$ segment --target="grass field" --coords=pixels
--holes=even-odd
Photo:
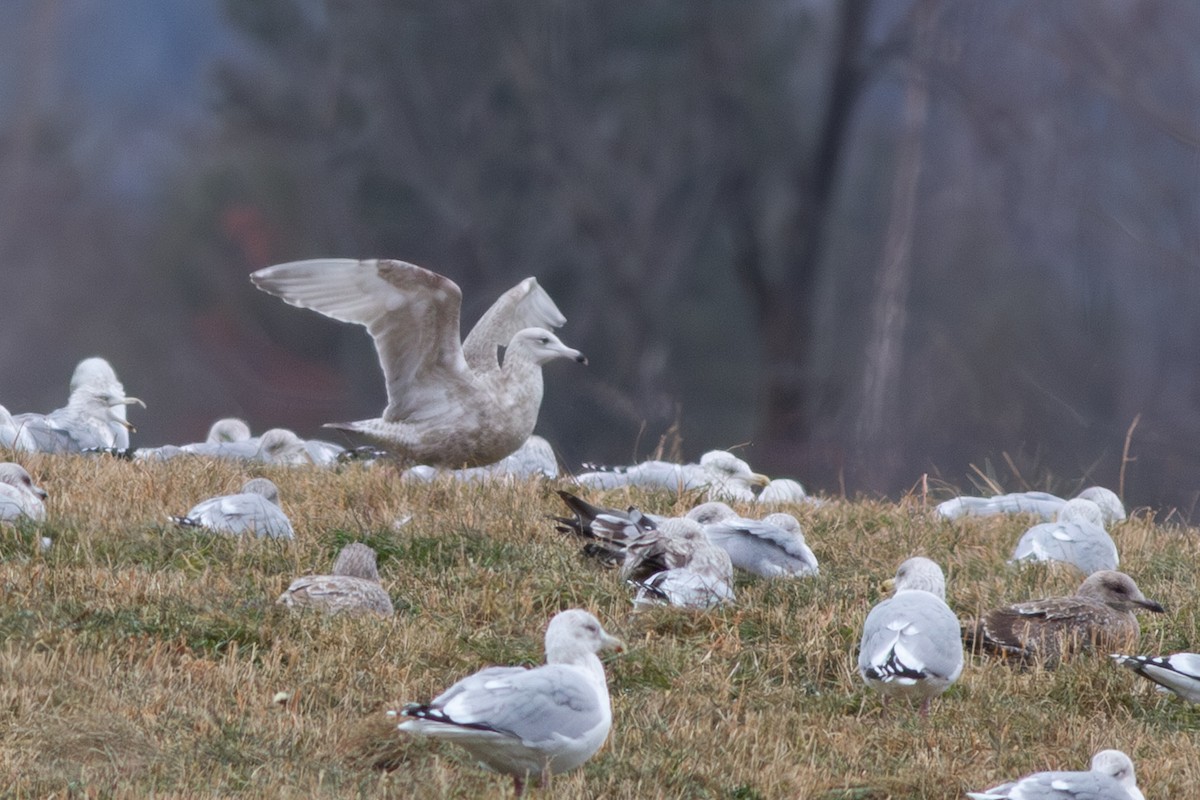
[[[1154,692],[1149,684],[1102,658],[1077,660],[1054,672],[1016,672],[997,662],[969,659],[960,682],[936,702],[927,722],[895,705],[888,716],[855,672],[860,623],[901,560],[916,553],[932,557],[947,570],[947,600],[961,618],[1000,603],[1074,591],[1080,579],[1066,571],[1007,568],[1004,561],[1029,519],[940,522],[918,496],[899,503],[832,501],[819,508],[795,507],[823,570],[817,579],[739,581],[737,606],[705,614],[660,610],[635,614],[617,576],[579,558],[577,545],[555,533],[546,516],[562,512],[552,482],[493,487],[401,484],[392,470],[253,469],[198,460],[141,465],[104,459],[24,456],[19,459],[50,494],[48,524],[0,530],[0,797],[489,797],[511,795],[511,780],[482,771],[455,747],[401,736],[383,714],[405,702],[427,699],[457,679],[486,665],[539,663],[544,624],[560,608],[586,607],[629,646],[625,653],[605,656],[614,709],[613,733],[596,758],[532,796],[571,798],[948,798],[1038,769],[1085,769],[1094,750],[1114,746],[1132,755],[1146,798],[1192,798],[1200,781],[1200,708]],[[1142,652],[1200,649],[1197,534],[1138,516],[1112,530],[1126,571],[1171,613],[1143,616]],[[288,613],[273,601],[298,574],[327,570],[341,544],[363,540],[379,551],[381,575],[398,611],[391,621]],[[231,540],[171,527],[165,518],[260,473],[274,480],[298,534],[294,543]],[[686,511],[694,498],[615,491],[590,499],[665,513]],[[55,540],[44,555],[36,545],[42,534]],[[392,520],[411,513],[412,521],[396,531]]]

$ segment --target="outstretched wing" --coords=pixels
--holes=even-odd
[[[528,277],[499,297],[477,322],[464,341],[462,347],[465,359],[470,368],[477,372],[496,370],[500,367],[497,352],[498,347],[507,345],[517,332],[527,327],[558,328],[565,324],[566,319],[551,298],[533,277]]]
[[[452,280],[412,264],[394,260],[313,259],[277,265],[253,272],[251,278],[257,287],[295,306],[311,309],[337,320],[365,325],[374,340],[387,386],[389,403],[382,416],[386,421],[417,421],[443,414],[448,406],[457,406],[457,388],[473,380],[459,340],[460,290]]]

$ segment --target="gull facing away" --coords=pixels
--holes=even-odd
[[[1024,533],[1014,549],[1010,561],[1016,563],[1028,561],[1056,561],[1071,564],[1086,576],[1101,570],[1116,570],[1119,565],[1119,557],[1115,544],[1103,526],[1104,517],[1101,508],[1095,502],[1082,498],[1074,498],[1064,503],[1060,508],[1055,522],[1035,525]]]
[[[1163,656],[1143,656],[1112,654],[1111,656],[1116,662],[1158,685],[1158,691],[1173,693],[1191,703],[1200,703],[1200,654],[1184,652]]]
[[[248,533],[260,538],[285,539],[295,538],[291,523],[279,506],[278,491],[274,483],[266,478],[254,478],[245,483],[239,493],[211,498],[196,505],[184,517],[171,517],[176,523],[188,527],[197,527],[220,533],[236,535]]]
[[[0,463],[0,523],[14,522],[23,518],[39,522],[44,521],[47,516],[43,501],[47,498],[47,492],[34,484],[31,476],[21,465],[11,462]]]
[[[1067,501],[1055,495],[1038,491],[1030,491],[998,495],[988,498],[966,496],[956,497],[939,504],[935,510],[938,515],[950,519],[965,517],[1025,513],[1039,516],[1046,521],[1054,520],[1059,510]],[[1078,494],[1078,498],[1089,500],[1099,505],[1104,517],[1104,524],[1109,525],[1128,518],[1123,504],[1115,493],[1105,487],[1093,486],[1085,489]]]
[[[582,485],[600,489],[610,489],[628,486],[660,488],[676,492],[707,489],[707,499],[718,500],[752,501],[755,497],[754,488],[764,488],[771,481],[767,476],[753,472],[747,462],[722,449],[704,453],[697,464],[678,464],[666,461],[652,460],[630,466],[598,468],[575,477],[575,481]]]
[[[707,609],[722,604],[734,602],[732,563],[728,554],[710,541],[698,523],[685,517],[665,519],[657,527],[627,545],[620,575],[638,589],[633,601],[636,608],[660,605],[699,609]]]
[[[1136,647],[1141,631],[1134,610],[1143,609],[1158,613],[1166,611],[1159,603],[1146,598],[1129,576],[1122,572],[1103,570],[1088,576],[1074,595],[1019,603],[984,613],[979,620],[965,623],[963,633],[969,647],[1015,659],[1022,663],[1042,660],[1048,668],[1056,666],[1062,658],[1078,651],[1094,649],[1107,653]]]
[[[868,686],[883,693],[885,708],[892,696],[920,700],[920,716],[927,717],[932,698],[946,691],[959,677],[963,668],[963,651],[958,618],[945,602],[945,579],[940,566],[928,558],[914,557],[901,564],[892,583],[895,593],[872,608],[864,623],[858,658],[859,672]]]
[[[375,550],[362,543],[351,543],[343,547],[334,563],[331,574],[306,576],[294,580],[276,602],[294,609],[314,608],[328,612],[373,613],[382,616],[393,616],[394,610],[390,596],[382,587],[377,567]]]
[[[459,338],[461,291],[451,279],[411,264],[393,260],[319,259],[276,265],[251,274],[255,286],[293,305],[313,310],[340,321],[364,325],[374,340],[387,387],[388,403],[380,418],[326,425],[360,435],[404,462],[456,468],[493,464],[519,448],[533,432],[543,394],[542,365],[559,357],[587,363],[582,353],[563,344],[553,333],[538,325],[562,323],[562,314],[547,315],[553,304],[511,302],[513,292],[544,293],[531,278],[500,298],[501,308],[492,307],[468,337],[467,352]],[[496,340],[515,327],[505,342],[503,363],[499,361]]]
[[[611,705],[603,666],[596,654],[605,649],[623,650],[623,643],[606,633],[593,615],[578,608],[557,613],[550,622],[545,633],[546,664],[535,668],[491,667],[462,679],[427,704],[408,704],[398,713],[409,718],[397,726],[400,731],[446,739],[464,748],[487,768],[511,776],[518,797],[531,776],[539,786],[550,775],[565,772],[584,764],[605,742],[612,724]]]
[[[1134,766],[1131,759],[1120,750],[1101,750],[1092,757],[1090,770],[1077,772],[1063,771],[1033,773],[1016,781],[1007,783],[979,792],[968,792],[967,796],[973,800],[1146,800],[1137,785]]]
[[[700,523],[708,539],[728,553],[734,567],[764,577],[817,575],[819,571],[817,559],[806,543],[800,524],[792,515],[784,513],[771,514],[761,520],[742,518],[727,504],[718,501],[703,504],[692,509],[686,516]]]

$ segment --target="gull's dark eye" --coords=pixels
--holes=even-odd
[[[539,342],[544,345],[549,343],[549,339],[546,337],[539,337]]]

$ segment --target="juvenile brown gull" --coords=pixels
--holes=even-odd
[[[1088,576],[1074,595],[1024,602],[986,612],[979,620],[966,622],[964,632],[968,646],[1025,662],[1042,660],[1047,667],[1053,667],[1064,657],[1077,651],[1095,649],[1105,653],[1132,648],[1138,643],[1140,628],[1133,610],[1142,608],[1159,614],[1165,611],[1160,604],[1146,598],[1129,576],[1121,572],[1104,570]]]
[[[294,532],[291,524],[279,505],[278,490],[274,483],[264,478],[255,478],[246,482],[239,493],[211,498],[198,503],[183,517],[172,517],[176,523],[189,527],[197,527],[221,533],[236,535],[248,533],[260,538],[294,539]]]
[[[525,327],[515,331],[505,344],[503,364],[491,365],[497,352],[487,331],[480,334],[478,349],[472,340],[472,359],[482,365],[474,368],[467,360],[459,336],[461,290],[448,278],[408,263],[391,260],[328,259],[294,262],[261,269],[250,276],[255,285],[291,304],[311,309],[337,320],[365,325],[374,340],[387,386],[388,404],[380,418],[327,425],[361,435],[404,462],[456,468],[492,464],[516,450],[534,431],[543,392],[541,365],[562,357],[586,364],[583,354],[564,345],[552,332],[540,327]],[[525,318],[517,311],[498,311],[487,324],[488,330],[500,330]]]
[[[1143,794],[1137,786],[1134,765],[1126,754],[1118,750],[1102,750],[1093,755],[1090,770],[1077,772],[1063,771],[1033,773],[1016,781],[1003,784],[981,792],[968,792],[967,796],[975,800],[1145,800]]]
[[[817,559],[806,543],[799,522],[791,515],[782,513],[772,514],[759,521],[742,517],[724,502],[709,502],[693,508],[686,516],[700,523],[708,539],[728,553],[734,567],[764,577],[816,575],[819,571]]]
[[[958,618],[945,602],[945,580],[941,568],[930,559],[914,556],[901,564],[892,583],[894,594],[872,608],[864,622],[857,667],[865,683],[883,694],[885,703],[894,696],[920,700],[920,716],[927,716],[932,698],[946,691],[959,677],[963,668],[963,654]]]
[[[546,664],[535,668],[490,667],[460,680],[429,703],[406,705],[399,714],[410,718],[397,726],[400,731],[446,739],[464,748],[487,768],[512,776],[518,797],[531,776],[540,786],[549,775],[565,772],[584,764],[605,742],[612,724],[611,705],[603,666],[596,654],[605,649],[623,650],[622,642],[606,633],[593,615],[578,608],[557,613],[547,627],[545,637]]]
[[[0,522],[13,522],[25,518],[35,521],[44,521],[46,517],[46,510],[43,502],[48,495],[45,491],[33,483],[32,477],[21,465],[11,462],[0,463]]]
[[[366,612],[392,617],[394,610],[390,597],[381,585],[374,549],[362,543],[351,543],[343,547],[334,564],[330,574],[306,576],[294,580],[276,602],[291,608],[315,608],[331,613],[344,612]]]
[[[1037,561],[1056,561],[1071,564],[1086,575],[1102,570],[1116,570],[1119,565],[1119,556],[1114,542],[1104,528],[1102,510],[1093,502],[1079,497],[1066,502],[1059,510],[1055,522],[1038,524],[1026,531],[1018,541],[1010,560],[1014,562]]]
[[[1163,656],[1144,656],[1112,654],[1111,658],[1139,675],[1157,684],[1159,691],[1171,692],[1191,703],[1200,703],[1200,654],[1184,652]]]
[[[598,489],[610,489],[628,486],[659,488],[677,492],[705,489],[709,500],[751,501],[755,498],[754,489],[766,486],[770,480],[767,476],[753,472],[747,462],[722,449],[704,453],[697,464],[680,464],[658,460],[652,460],[629,466],[601,468],[575,476],[576,483]]]

